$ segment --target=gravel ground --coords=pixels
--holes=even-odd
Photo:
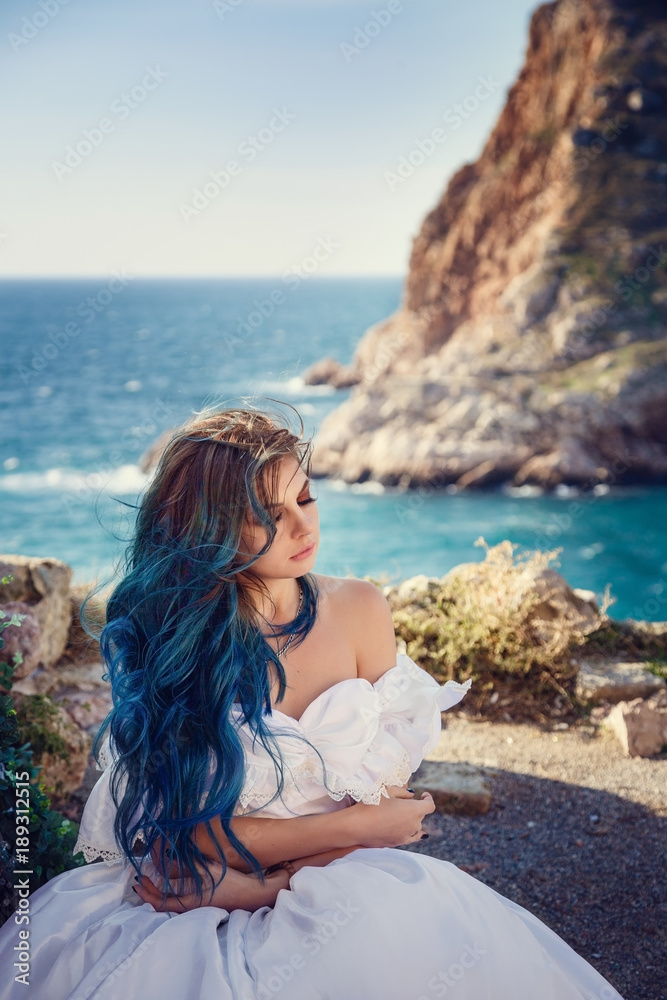
[[[550,732],[536,726],[470,721],[463,716],[449,715],[439,745],[428,759],[470,762],[483,768],[492,785],[492,805],[486,816],[464,817],[433,814],[424,823],[430,839],[408,849],[451,861],[504,895],[531,910],[601,972],[626,1000],[667,1000],[667,886],[664,873],[667,850],[667,753],[648,759],[625,757],[614,736],[589,724],[575,725],[566,731]]]

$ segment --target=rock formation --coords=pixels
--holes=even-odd
[[[360,381],[343,404],[326,418],[315,441],[313,474],[339,477],[351,482],[372,478],[396,486],[439,485],[482,486],[504,481],[553,487],[562,482],[585,485],[667,481],[667,94],[667,8],[659,2],[610,0],[562,0],[540,6],[532,16],[525,63],[478,161],[459,168],[414,241],[402,305],[394,315],[366,331],[351,364]]]
[[[305,372],[303,378],[306,385],[329,385],[335,388],[347,388],[360,382],[359,376],[351,369],[332,358],[326,357],[315,363]]]

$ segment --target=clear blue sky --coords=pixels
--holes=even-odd
[[[319,240],[338,245],[322,257],[319,274],[405,274],[412,239],[454,170],[478,156],[524,59],[530,13],[537,4],[523,0],[381,0],[377,4],[329,0],[84,0],[3,0],[0,15],[0,65],[3,198],[0,207],[0,275],[100,275],[125,268],[132,275],[278,275],[310,254]],[[389,184],[387,175],[438,127],[446,136],[406,180]],[[223,191],[208,176],[232,160],[238,164]],[[456,101],[472,109],[467,118],[443,117]],[[493,92],[474,98],[481,77],[491,82]],[[252,152],[247,138],[254,136],[259,147]]]

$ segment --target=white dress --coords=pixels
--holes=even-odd
[[[180,914],[157,912],[130,890],[135,870],[121,859],[112,833],[113,807],[108,788],[112,762],[107,752],[106,766],[85,807],[78,846],[89,859],[101,856],[107,859],[62,873],[30,895],[30,924],[17,925],[13,916],[0,929],[0,997],[57,1000],[315,1000],[543,1000],[614,1000],[620,996],[591,966],[536,917],[450,863],[400,849],[360,849],[322,868],[304,868],[292,877],[289,890],[280,890],[275,906],[251,912],[207,906]],[[248,769],[239,811],[280,817],[339,809],[356,800],[377,804],[386,785],[404,783],[439,739],[441,712],[461,700],[467,687],[450,682],[442,687],[403,653],[374,685],[361,678],[342,680],[315,699],[298,722],[276,710],[269,720],[286,763],[283,799],[268,803],[277,788],[273,765],[241,725]],[[29,963],[19,935],[21,929],[29,929]]]

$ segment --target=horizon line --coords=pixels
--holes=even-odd
[[[147,273],[131,275],[131,280],[225,280],[270,279],[282,281],[282,274],[265,273],[231,274],[191,274]],[[106,280],[113,271],[96,273],[46,274],[0,274],[0,281],[33,280]],[[369,272],[365,273],[354,272],[347,274],[321,275],[309,275],[307,281],[331,281],[339,279],[399,278],[405,279],[407,274]]]

